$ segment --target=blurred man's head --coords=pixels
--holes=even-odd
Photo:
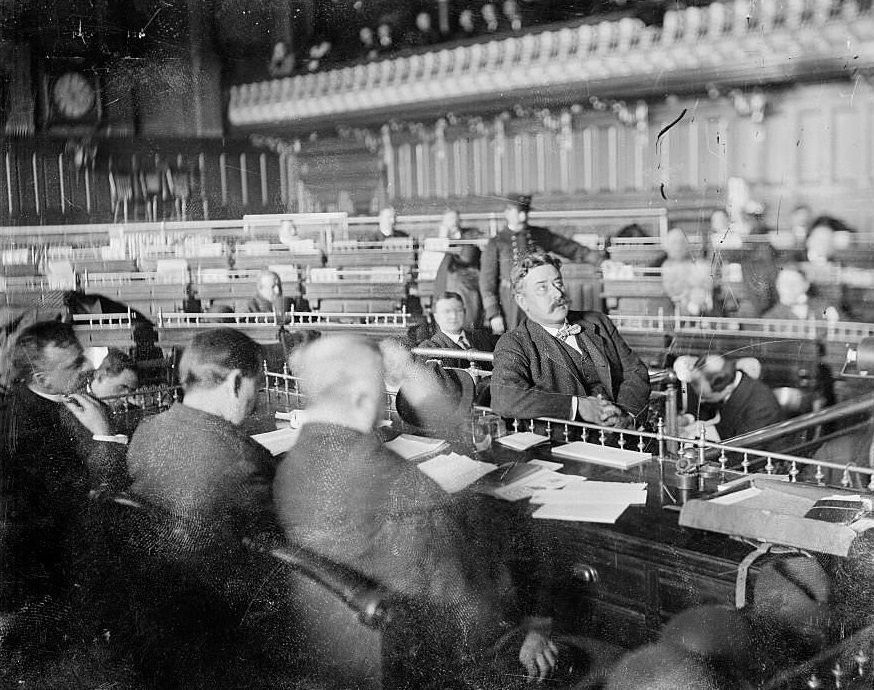
[[[680,228],[676,228],[669,229],[664,241],[664,246],[668,259],[675,261],[682,261],[690,258],[690,246],[688,238],[685,232]]]
[[[699,358],[693,369],[690,382],[702,402],[715,403],[720,402],[728,398],[735,387],[737,369],[734,361],[719,355],[706,355]]]
[[[729,222],[729,217],[726,211],[719,209],[712,213],[710,220],[711,231],[718,233],[723,233],[728,231],[730,223]]]
[[[228,328],[221,328],[197,334],[185,349],[179,364],[180,379],[185,395],[184,403],[220,416],[234,424],[240,424],[254,409],[257,398],[258,383],[262,367],[262,354],[260,345],[240,331]]]
[[[813,221],[806,242],[809,257],[812,260],[827,260],[831,258],[835,250],[835,224],[825,217],[821,217]]]
[[[465,319],[465,308],[463,300],[460,295],[454,292],[447,291],[441,294],[436,301],[433,312],[435,321],[438,326],[443,332],[451,335],[455,335],[461,332]]]
[[[430,32],[432,24],[431,19],[431,15],[427,12],[419,12],[416,16],[416,25],[419,31],[425,33]]]
[[[795,207],[790,214],[790,223],[793,228],[802,228],[806,230],[809,228],[812,217],[812,212],[809,206],[802,204]]]
[[[107,355],[103,360],[94,375],[91,385],[91,393],[100,400],[126,395],[135,391],[139,384],[139,380],[135,362],[132,358],[117,348],[110,348]]]
[[[299,390],[303,396],[307,413],[307,420],[343,425],[365,433],[371,431],[383,413],[385,402],[385,391],[383,359],[378,347],[368,339],[359,336],[338,335],[322,338],[303,347],[293,357],[293,371],[299,380]]]
[[[63,395],[75,392],[81,384],[83,373],[90,370],[91,366],[84,354],[71,325],[54,321],[36,322],[22,330],[16,340],[12,356],[12,362],[16,378],[30,386],[35,391],[51,395]]]
[[[780,303],[791,306],[801,303],[807,295],[809,290],[810,284],[803,272],[798,267],[783,267],[777,277],[775,285],[779,298]]]
[[[504,209],[504,214],[509,229],[515,232],[520,231],[527,226],[528,217],[531,207],[531,198],[529,195],[517,194],[513,194],[507,197],[507,202]]]
[[[442,215],[439,231],[440,236],[452,239],[458,239],[460,236],[460,226],[459,228],[460,219],[459,212],[453,209],[449,209]]]
[[[396,223],[396,213],[395,209],[391,207],[387,207],[380,211],[378,219],[380,232],[385,236],[389,237],[393,234]]]
[[[530,319],[542,325],[560,327],[565,321],[569,310],[566,292],[560,271],[561,262],[542,252],[527,253],[514,267],[511,276],[516,302]]]
[[[257,293],[260,298],[268,301],[272,301],[282,296],[283,292],[281,279],[278,274],[272,271],[264,270],[259,273],[257,281]]]

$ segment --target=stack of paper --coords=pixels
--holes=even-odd
[[[300,433],[300,429],[296,428],[286,427],[278,430],[254,435],[251,438],[258,443],[263,446],[275,456],[285,452],[294,446]]]
[[[634,483],[587,481],[566,486],[558,490],[550,489],[536,492],[531,498],[531,502],[542,506],[533,513],[534,518],[604,523],[613,524],[630,505],[642,505],[646,503],[646,483]]]
[[[449,448],[449,444],[445,440],[406,434],[401,434],[391,441],[386,443],[385,446],[405,459],[412,461],[417,461],[445,450]]]
[[[644,464],[652,458],[651,454],[578,441],[554,447],[551,451],[553,455],[562,458],[587,462],[625,470]]]
[[[498,438],[497,442],[515,450],[522,451],[541,444],[548,443],[550,439],[548,437],[530,432],[519,432]]]
[[[419,469],[438,484],[446,493],[455,493],[469,486],[483,476],[497,469],[496,465],[473,460],[466,456],[451,453],[444,455],[440,455],[429,460],[423,462],[418,465]]]
[[[491,487],[484,493],[509,501],[515,501],[529,498],[539,491],[547,489],[557,489],[574,483],[586,481],[585,477],[572,475],[560,474],[557,470],[564,466],[559,463],[536,459],[526,463],[520,463],[513,465],[501,476],[496,478],[499,483],[497,487]]]

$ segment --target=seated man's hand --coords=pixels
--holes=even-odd
[[[551,640],[546,632],[537,629],[528,631],[519,653],[519,661],[526,668],[528,680],[538,679],[542,680],[548,677],[555,667],[558,654],[558,648]]]
[[[392,338],[387,338],[380,341],[379,345],[384,364],[385,379],[388,386],[398,389],[414,367],[414,360],[411,352],[400,342]]]
[[[623,415],[622,411],[612,403],[596,396],[589,396],[587,397],[578,397],[578,415],[585,421],[600,425],[611,426],[615,425]]]
[[[83,426],[87,428],[95,436],[104,436],[112,434],[105,412],[100,403],[89,396],[80,394],[72,394],[65,397],[64,404]]]
[[[499,335],[504,333],[506,329],[506,325],[503,317],[499,315],[490,319],[490,326],[493,334]]]

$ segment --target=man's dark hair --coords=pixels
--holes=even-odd
[[[43,321],[32,324],[21,331],[16,339],[12,357],[12,365],[15,380],[31,383],[34,373],[42,370],[44,363],[44,352],[51,344],[58,348],[76,347],[82,349],[71,324],[54,321]]]
[[[106,356],[99,366],[99,370],[113,377],[120,375],[124,371],[129,370],[137,372],[136,363],[131,357],[118,348],[109,348]]]
[[[613,237],[620,238],[635,238],[648,237],[649,233],[639,224],[633,223],[624,226],[617,231]]]
[[[214,330],[197,334],[185,349],[179,365],[181,383],[185,391],[194,388],[216,388],[233,370],[239,370],[245,378],[256,378],[262,369],[262,351],[260,345],[245,334],[237,330],[228,328],[220,328]]]
[[[821,215],[816,218],[809,224],[808,231],[808,238],[815,227],[822,226],[830,228],[834,232],[853,232],[853,229],[843,221],[835,217],[827,215]]]
[[[714,393],[723,392],[735,379],[737,370],[735,361],[729,358],[716,355],[701,355],[695,363],[695,369],[700,371],[702,376],[708,383]]]
[[[459,302],[464,306],[464,301],[460,294],[453,291],[445,291],[434,298],[434,304],[436,307],[436,303],[442,300],[455,300]]]
[[[556,270],[560,271],[561,267],[561,261],[545,252],[539,251],[535,251],[524,255],[514,264],[511,273],[511,282],[514,292],[518,292],[521,288],[521,283],[530,271],[540,266],[546,265],[553,266]]]

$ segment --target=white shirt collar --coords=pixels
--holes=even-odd
[[[460,346],[459,340],[463,336],[469,345],[469,339],[466,335],[463,330],[456,334],[452,334],[445,331],[441,329],[441,332],[445,335],[456,344]]]
[[[29,390],[38,396],[47,400],[58,403],[63,403],[66,396],[62,394],[53,394],[45,393],[35,389],[32,385],[28,385]]]
[[[566,320],[562,325],[558,326],[548,326],[543,324],[539,324],[546,332],[555,337],[560,329],[565,326],[569,325]]]

